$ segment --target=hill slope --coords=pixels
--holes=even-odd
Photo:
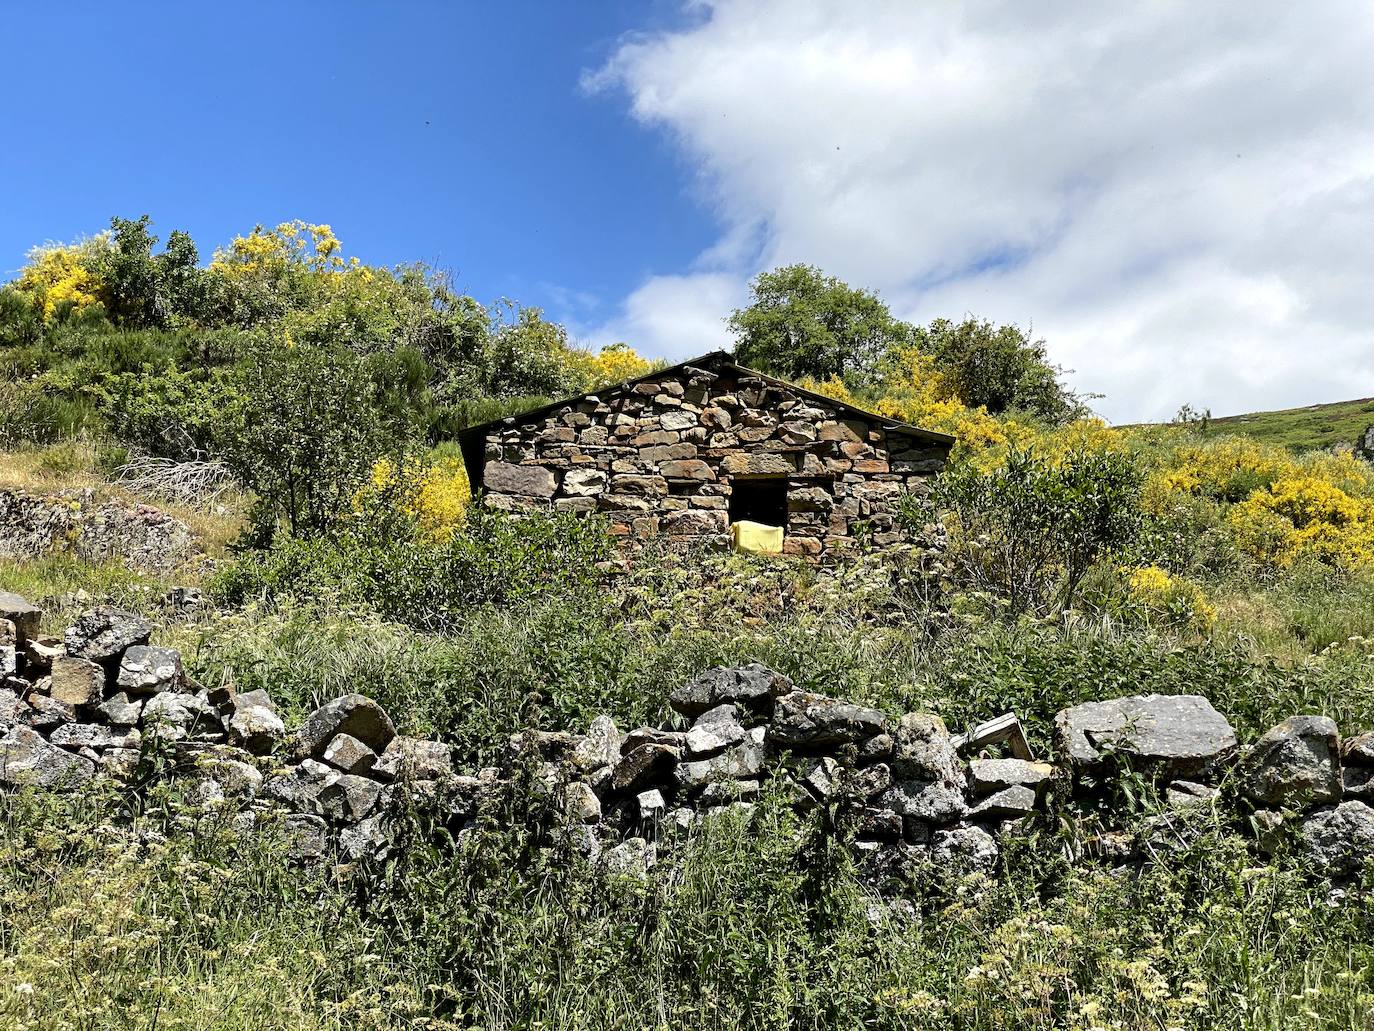
[[[1329,447],[1339,443],[1353,444],[1374,421],[1374,397],[1274,411],[1249,413],[1211,419],[1208,425],[1209,432],[1246,435],[1265,442],[1284,445],[1298,451]]]

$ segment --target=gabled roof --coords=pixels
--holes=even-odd
[[[620,383],[559,400],[525,412],[492,420],[469,427],[459,433],[458,437],[465,454],[472,445],[494,428],[519,426],[538,421],[565,407],[590,397],[623,391],[640,383],[696,368],[717,372],[724,370],[737,375],[754,377],[881,426],[887,430],[930,443],[951,446],[956,442],[956,436],[927,429],[879,415],[755,370],[739,365],[728,351],[718,350],[702,356],[665,367]]]

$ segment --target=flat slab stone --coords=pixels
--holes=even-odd
[[[1079,770],[1101,766],[1112,754],[1124,756],[1134,764],[1171,778],[1195,776],[1235,753],[1238,739],[1228,721],[1203,697],[1191,695],[1149,695],[1086,703],[1059,712],[1055,719],[1055,740],[1058,754]]]

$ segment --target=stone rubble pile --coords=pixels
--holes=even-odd
[[[1117,863],[1155,859],[1184,837],[1188,814],[1227,798],[1266,852],[1287,834],[1306,850],[1315,873],[1340,881],[1355,878],[1374,853],[1374,732],[1344,739],[1325,716],[1293,716],[1244,749],[1226,719],[1201,697],[1149,695],[1082,704],[1059,712],[1054,725],[1055,764],[1035,760],[1014,717],[1007,715],[957,739],[934,714],[909,713],[895,719],[878,710],[797,689],[787,677],[758,664],[710,669],[670,695],[679,726],[620,731],[606,715],[595,718],[585,734],[529,730],[512,735],[505,763],[460,776],[447,744],[399,735],[387,712],[362,694],[349,694],[320,706],[290,735],[265,692],[201,687],[186,675],[176,650],[151,645],[152,626],[135,614],[102,607],[86,612],[58,639],[39,635],[40,611],[17,596],[0,593],[0,786],[72,789],[102,777],[141,781],[153,766],[186,779],[188,800],[213,812],[231,812],[237,828],[277,821],[297,861],[380,859],[392,845],[397,812],[416,801],[433,807],[459,835],[487,804],[529,789],[559,808],[562,831],[583,853],[614,871],[641,876],[654,864],[659,844],[717,811],[750,810],[765,791],[777,792],[802,814],[824,806],[872,869],[882,873],[923,863],[954,872],[992,871],[1003,835],[1020,831],[1048,810],[1050,789],[1061,798],[1092,792],[1127,768],[1155,781],[1167,810],[1140,832],[1105,832],[1092,841],[1088,853]]]

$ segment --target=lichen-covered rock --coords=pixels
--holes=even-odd
[[[223,724],[229,741],[246,749],[254,754],[263,755],[269,754],[285,736],[285,725],[273,707],[258,702],[249,698],[264,692],[250,692],[232,699],[230,714]]]
[[[30,641],[38,637],[42,613],[40,609],[18,594],[0,591],[0,619],[7,620],[14,624],[15,636],[13,643],[21,649]]]
[[[609,873],[644,880],[656,860],[656,847],[641,837],[631,837],[604,852],[602,856],[602,862]]]
[[[990,874],[998,861],[999,850],[996,841],[987,831],[975,826],[963,826],[933,833],[931,845],[931,859],[937,868],[961,874],[981,873]]]
[[[1374,854],[1374,809],[1362,802],[1351,800],[1336,806],[1317,810],[1304,818],[1300,825],[1300,835],[1305,847],[1316,862],[1319,873],[1337,879],[1356,876],[1361,872]]]
[[[451,776],[454,772],[450,747],[444,743],[397,735],[388,745],[371,770],[372,776],[384,779],[402,778],[422,781],[435,780]]]
[[[334,736],[325,747],[322,757],[324,762],[347,774],[366,775],[372,771],[378,759],[377,754],[356,738],[346,733],[341,733]]]
[[[593,719],[587,733],[574,747],[571,759],[574,767],[585,772],[591,772],[614,764],[619,761],[623,738],[610,716],[600,715]]]
[[[1095,769],[1113,755],[1170,779],[1200,775],[1234,754],[1238,741],[1229,723],[1204,697],[1187,695],[1149,695],[1086,703],[1059,712],[1055,719],[1056,751],[1076,769]]]
[[[670,775],[680,759],[680,749],[669,745],[648,743],[635,748],[623,755],[615,767],[610,782],[613,790],[625,793],[634,793],[653,783],[661,782]]]
[[[328,743],[336,734],[347,733],[360,741],[375,752],[382,752],[397,734],[390,719],[377,703],[363,695],[354,693],[346,695],[325,704],[310,715],[295,739],[294,751],[298,758],[321,758]]]
[[[182,666],[180,654],[176,649],[143,645],[132,645],[125,650],[121,659],[116,682],[119,688],[132,695],[150,695],[171,690],[180,684],[182,677]]]
[[[126,692],[117,692],[97,705],[97,712],[108,723],[119,726],[136,726],[141,720],[145,702],[143,698],[131,698]]]
[[[912,817],[934,824],[952,823],[962,818],[968,810],[962,789],[949,781],[910,780],[897,782],[877,799],[879,805],[900,815]]]
[[[1374,732],[1366,732],[1342,741],[1341,756],[1345,765],[1374,768]]]
[[[361,820],[355,824],[341,828],[338,837],[340,854],[345,861],[352,862],[383,859],[388,849],[388,838],[382,818],[379,814]]]
[[[288,858],[298,862],[309,862],[318,860],[324,857],[328,850],[328,833],[327,826],[322,818],[313,814],[293,813],[286,816],[283,822],[284,834],[287,844]]]
[[[1245,756],[1238,773],[1241,790],[1247,797],[1269,806],[1294,806],[1316,804],[1333,801],[1340,797],[1341,787],[1339,761],[1340,745],[1338,728],[1331,719],[1319,716],[1298,716],[1286,720],[1266,733]]]
[[[673,772],[674,778],[679,786],[688,790],[718,781],[733,781],[755,777],[763,772],[766,757],[764,728],[758,727],[748,731],[740,742],[708,759],[680,762]]]
[[[154,695],[145,703],[142,714],[143,725],[149,733],[165,740],[181,740],[188,737],[219,734],[222,730],[217,709],[202,695],[168,691]]]
[[[1023,786],[1038,788],[1045,784],[1053,777],[1054,769],[1051,764],[1017,759],[993,759],[981,760],[975,759],[969,765],[969,782],[973,791],[980,796],[1003,791],[1014,786]]]
[[[367,817],[376,805],[383,786],[375,781],[355,775],[343,774],[326,784],[319,792],[318,799],[324,816],[331,821],[341,823],[354,823]]]
[[[769,732],[770,743],[785,748],[808,748],[856,743],[885,732],[888,723],[885,715],[877,710],[806,692],[793,691],[777,699]]]
[[[1024,816],[1034,811],[1037,800],[1037,792],[1033,787],[1021,784],[1014,784],[992,793],[983,798],[968,811],[968,818],[973,819],[1004,819]]]
[[[691,759],[709,758],[744,740],[747,731],[738,718],[736,706],[732,703],[726,703],[708,710],[696,719],[686,735],[686,756]]]
[[[771,704],[772,700],[790,691],[793,686],[788,678],[758,663],[737,667],[716,667],[706,671],[693,680],[673,691],[669,700],[673,709],[682,714],[694,718],[721,704],[733,703],[750,708],[759,709]]]
[[[135,727],[114,727],[100,724],[70,723],[55,728],[49,738],[51,744],[73,751],[79,751],[86,748],[99,749],[139,749],[141,742],[141,734]]]
[[[29,785],[40,788],[70,790],[82,786],[94,776],[95,766],[89,758],[66,751],[51,744],[33,729],[21,725],[10,728],[0,739],[0,785],[15,787]]]
[[[68,655],[107,664],[118,663],[126,650],[132,647],[147,644],[152,632],[151,623],[136,614],[113,608],[104,607],[85,612],[65,632],[64,641]]]
[[[105,670],[97,663],[85,658],[62,656],[53,661],[48,695],[72,707],[92,705],[101,701],[105,685]]]
[[[317,814],[322,811],[318,799],[322,790],[343,774],[315,760],[308,759],[264,779],[263,794],[297,812]]]

